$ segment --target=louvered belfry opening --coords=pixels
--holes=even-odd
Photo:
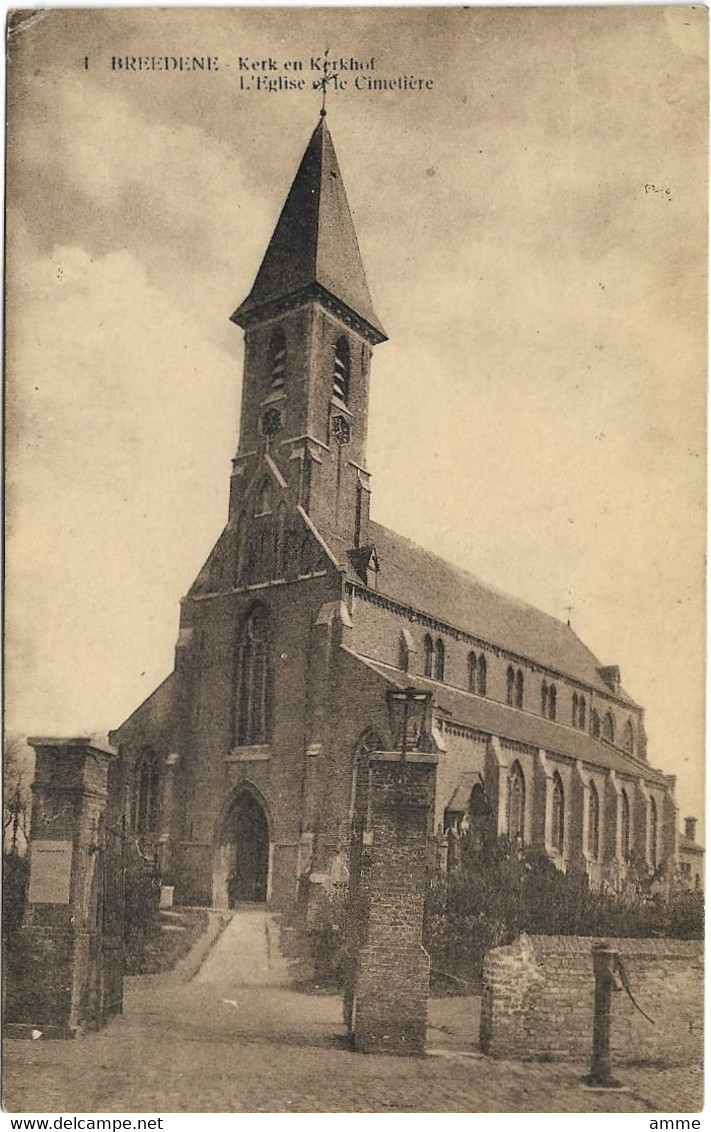
[[[336,343],[334,349],[334,360],[333,393],[344,405],[348,404],[350,389],[350,350],[346,338],[341,336]]]
[[[285,333],[280,327],[273,331],[270,342],[270,384],[273,392],[279,392],[283,390],[285,385],[286,357],[286,340]]]

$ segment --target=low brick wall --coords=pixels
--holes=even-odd
[[[592,947],[600,938],[523,935],[514,944],[488,951],[484,964],[484,988],[480,1034],[483,1052],[501,1058],[588,1061],[591,1055],[594,987]],[[614,1063],[644,1062],[671,1065],[701,1062],[703,1041],[703,943],[668,939],[614,939],[605,941],[618,950],[634,996],[640,1007],[655,1021],[653,1025],[638,1012],[623,988],[613,994],[611,1044]]]

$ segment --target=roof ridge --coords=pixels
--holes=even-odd
[[[545,610],[499,587],[492,583],[481,579],[469,569],[452,562],[438,553],[423,546],[408,537],[371,519],[370,526],[380,528],[389,535],[408,543],[415,549],[436,559],[452,570],[457,571],[473,581],[482,588],[519,605],[549,619],[568,631],[587,649],[588,647],[575,632],[569,624]]]

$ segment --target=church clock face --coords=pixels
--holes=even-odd
[[[273,407],[266,410],[261,419],[261,430],[263,435],[268,437],[276,434],[282,429],[283,425],[282,415],[279,409]]]
[[[344,416],[336,416],[332,418],[331,427],[331,432],[334,439],[339,446],[343,446],[349,443],[351,434],[351,426]]]

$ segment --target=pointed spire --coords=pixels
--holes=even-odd
[[[250,293],[231,317],[234,322],[243,327],[261,307],[308,289],[323,290],[367,324],[377,341],[385,341],[386,335],[373,309],[351,213],[326,118],[323,111],[305,152]]]

